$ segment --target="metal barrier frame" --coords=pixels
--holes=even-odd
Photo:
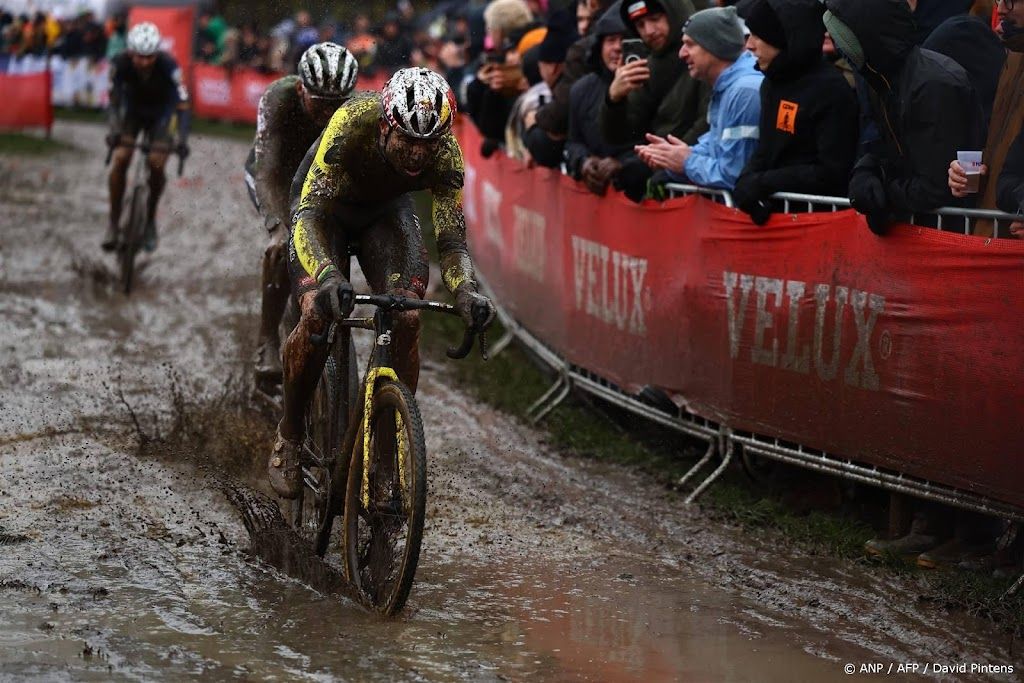
[[[923,220],[934,221],[936,225],[925,224],[926,228],[969,235],[976,221],[985,220],[993,222],[993,238],[1011,238],[1008,228],[1009,224],[1015,221],[1024,220],[1024,216],[1006,213],[996,210],[941,207],[932,212],[918,215],[912,215],[908,222],[913,225],[921,225]],[[845,197],[836,197],[796,193],[781,192],[773,194],[772,198],[781,202],[783,206],[783,213],[800,213],[811,212],[818,208],[826,208],[834,212],[852,208],[850,200]],[[700,194],[708,197],[731,208],[736,208],[730,192],[725,190],[705,188],[695,185],[671,183],[665,186],[672,197]],[[807,207],[801,210],[799,206]]]
[[[686,498],[687,505],[693,502],[726,470],[738,448],[766,458],[890,491],[1024,523],[1024,509],[964,490],[872,466],[860,464],[850,459],[752,432],[734,431],[732,427],[697,414],[684,407],[673,414],[650,405],[588,369],[574,365],[526,329],[498,304],[485,278],[477,272],[480,285],[491,297],[506,334],[491,351],[493,356],[514,339],[557,376],[555,382],[529,409],[528,415],[535,425],[563,401],[573,389],[578,389],[657,424],[708,443],[706,454],[676,483],[680,488],[712,461],[715,453],[722,454],[722,462]],[[995,211],[969,209],[943,208],[936,212],[938,229],[943,230],[943,216],[961,220],[964,234],[970,234],[971,222],[978,219],[993,220],[995,236],[999,234],[999,227],[1022,217]],[[782,202],[786,212],[793,212],[794,203],[836,211],[851,208],[848,198],[792,193],[776,193],[773,198]],[[728,207],[735,208],[729,191],[680,184],[666,185],[672,196],[700,194]]]

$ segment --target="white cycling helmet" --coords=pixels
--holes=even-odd
[[[397,129],[406,135],[420,139],[428,139],[440,137],[449,131],[457,110],[455,96],[445,79],[437,73],[421,67],[399,69],[389,80],[383,88],[381,94],[382,115],[392,129]]]
[[[142,22],[131,28],[127,35],[126,42],[128,50],[136,54],[143,56],[150,56],[156,54],[160,47],[161,37],[158,29],[155,24],[148,22]]]
[[[298,71],[304,87],[315,97],[334,98],[340,99],[349,96],[355,87],[358,73],[358,64],[353,55],[344,47],[332,42],[322,42],[309,47],[299,59]]]

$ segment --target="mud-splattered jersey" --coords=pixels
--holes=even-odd
[[[290,216],[289,193],[293,177],[310,147],[323,132],[304,111],[301,96],[296,88],[301,79],[294,74],[279,79],[271,84],[261,97],[258,108],[257,129],[253,147],[245,165],[247,181],[251,183],[262,215],[268,221],[280,222],[287,228]]]
[[[327,218],[336,203],[356,206],[378,204],[412,191],[429,190],[433,197],[432,217],[438,246],[443,280],[451,292],[461,287],[477,288],[466,244],[466,230],[462,204],[464,164],[460,147],[451,131],[442,140],[433,163],[416,176],[410,177],[394,169],[387,161],[379,148],[380,124],[379,94],[356,96],[337,110],[324,132],[303,184],[296,208],[292,241],[300,263],[310,276],[318,278],[332,262],[329,247]]]

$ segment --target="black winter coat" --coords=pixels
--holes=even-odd
[[[983,143],[980,123],[983,117],[978,98],[964,69],[949,57],[913,45],[915,25],[906,0],[826,0],[827,8],[849,27],[862,45],[866,63],[861,72],[870,89],[872,116],[882,136],[879,153],[866,155],[857,162],[854,173],[862,169],[881,174],[889,212],[897,219],[907,219],[911,213],[924,213],[955,203],[947,184],[948,165],[958,150],[978,150]]]
[[[1024,213],[1024,130],[1016,138],[1008,152],[1004,165],[997,182],[997,205],[1000,210],[1009,213]]]
[[[613,75],[603,63],[601,55],[603,38],[609,35],[624,34],[626,29],[619,11],[619,3],[615,3],[596,21],[587,45],[588,50],[585,56],[585,65],[591,72],[577,80],[572,85],[569,96],[568,138],[564,150],[565,163],[569,174],[579,180],[582,163],[590,156],[614,157],[624,162],[634,156],[632,144],[610,144],[603,136],[600,123],[595,115],[603,103]]]
[[[859,128],[856,96],[838,69],[823,59],[821,51],[824,29],[821,19],[824,8],[815,0],[767,0],[779,19],[787,37],[787,46],[767,68],[761,88],[760,138],[757,148],[737,182],[737,200],[763,199],[776,192],[791,192],[842,196],[846,194],[848,178],[855,159]]]

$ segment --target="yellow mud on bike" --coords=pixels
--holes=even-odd
[[[452,305],[393,295],[357,295],[354,303],[375,306],[374,316],[335,321],[324,336],[314,336],[313,343],[325,349],[324,367],[307,412],[306,435],[300,456],[303,490],[293,509],[293,524],[321,556],[327,551],[335,516],[342,515],[341,552],[348,577],[369,606],[388,616],[402,609],[410,592],[419,558],[426,504],[426,447],[421,416],[414,395],[399,379],[391,364],[392,315],[397,312],[419,310],[458,314]],[[354,391],[355,357],[350,335],[352,327],[374,331],[374,344],[359,391]],[[447,350],[450,358],[463,358],[470,352],[477,335],[481,336],[480,348],[486,359],[485,338],[480,330],[488,312],[485,308],[474,312],[475,325],[467,329],[460,347]]]

